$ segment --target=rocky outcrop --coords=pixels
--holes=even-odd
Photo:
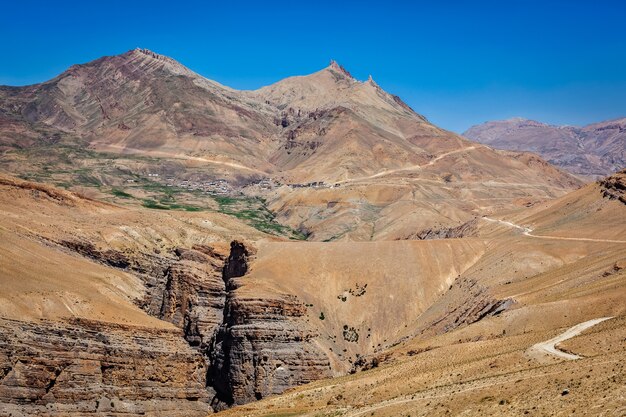
[[[208,394],[205,388],[206,364],[202,357],[185,343],[179,330],[142,328],[82,320],[74,320],[68,323],[42,321],[34,323],[0,319],[0,416],[29,416],[34,415],[57,416],[80,415],[95,413],[102,415],[123,414],[129,416],[147,415],[190,416],[205,416],[209,409]]]
[[[165,272],[166,282],[158,317],[174,324],[178,327],[183,329],[185,338],[192,347],[198,347],[204,352],[208,347],[223,319],[224,304],[226,295],[224,282],[221,277],[222,265],[224,257],[209,248],[198,248],[194,249],[176,249],[179,260],[171,264]]]
[[[510,307],[515,302],[511,299],[506,299],[502,300],[485,297],[480,297],[473,303],[466,307],[456,311],[457,315],[455,315],[453,322],[443,328],[447,332],[457,327],[474,323],[479,321],[487,317],[498,315]]]
[[[458,278],[451,287],[446,296],[452,302],[440,304],[446,305],[445,311],[437,317],[434,321],[427,323],[421,331],[424,332],[445,333],[462,326],[468,325],[479,321],[487,317],[499,315],[504,311],[510,308],[514,303],[514,299],[499,299],[494,297],[487,288],[479,284],[474,279]]]
[[[288,388],[330,376],[330,365],[327,356],[313,344],[312,339],[318,335],[309,329],[305,321],[306,307],[293,296],[266,298],[240,297],[235,291],[230,293],[227,302],[224,325],[220,328],[211,357],[212,366],[209,381],[217,393],[212,405],[218,409],[225,405],[241,404],[260,399],[272,394],[279,394]]]
[[[241,277],[246,274],[248,267],[248,258],[250,254],[244,244],[235,240],[236,241],[231,242],[230,249],[230,253],[224,265],[222,275],[223,280],[225,283],[229,282],[231,278]]]
[[[598,183],[600,186],[603,197],[612,200],[617,200],[626,205],[626,169],[625,169],[613,175],[598,181]]]
[[[335,71],[340,74],[344,77],[349,77],[347,78],[353,79],[353,77],[349,71],[347,70],[335,60],[331,60],[329,66],[333,71]]]
[[[455,227],[445,228],[432,228],[421,230],[406,237],[405,240],[418,240],[441,239],[459,238],[477,236],[477,220],[474,219]]]
[[[124,269],[128,268],[130,266],[130,262],[127,256],[120,252],[112,249],[108,249],[103,251],[98,250],[91,242],[76,240],[68,241],[70,240],[64,240],[58,243],[67,248],[80,254],[81,255],[106,264],[113,267]]]
[[[247,258],[248,252],[244,245],[238,242],[233,242],[230,255],[224,269],[224,277],[228,291],[224,313],[224,322],[220,328],[209,355],[212,366],[209,371],[208,383],[217,391],[212,404],[218,410],[233,405],[257,400],[272,394],[278,394],[291,387],[330,376],[330,364],[326,355],[312,343],[312,339],[317,336],[306,323],[306,306],[291,295],[277,294],[270,296],[256,297],[247,295],[242,287],[246,285]]]

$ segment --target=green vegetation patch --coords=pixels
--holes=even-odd
[[[163,203],[162,201],[156,201],[152,199],[144,199],[142,205],[147,208],[151,209],[166,210],[183,210],[191,212],[196,212],[204,210],[201,207],[190,205],[172,203],[174,204]]]
[[[158,203],[157,201],[149,199],[144,199],[142,205],[147,208],[152,209],[166,210],[170,210],[172,208],[169,206],[163,205]]]
[[[111,191],[111,192],[114,196],[127,199],[130,198],[134,198],[133,195],[130,194],[122,190],[117,188],[113,188]]]
[[[239,197],[213,196],[213,198],[218,204],[220,212],[229,215],[239,218],[251,226],[263,232],[276,235],[288,236],[293,239],[303,240],[307,237],[300,232],[294,230],[277,222],[275,216],[268,208],[264,199],[257,197]]]

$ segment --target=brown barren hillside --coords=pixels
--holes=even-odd
[[[274,397],[226,411],[224,415],[268,416],[273,415],[343,415],[347,416],[450,415],[554,414],[615,415],[624,411],[624,376],[623,359],[626,352],[622,340],[626,334],[625,307],[626,240],[625,225],[626,205],[602,191],[610,184],[619,189],[623,177],[620,173],[566,196],[547,207],[526,209],[515,215],[500,216],[501,222],[481,220],[477,228],[484,245],[482,255],[458,276],[448,290],[414,321],[407,321],[407,336],[392,347],[360,359],[355,374],[313,383]],[[573,332],[556,346],[556,351],[578,355],[580,359],[568,360],[536,347],[578,325],[598,318],[608,318],[599,324],[590,325],[580,334]],[[602,222],[595,231],[591,225],[601,219],[613,225],[614,231],[602,234]],[[529,233],[515,223],[517,218],[536,228]],[[621,239],[621,243],[602,241],[601,236]],[[558,218],[561,229],[549,227]],[[472,242],[477,238],[450,240]],[[566,228],[568,239],[560,237]]]
[[[264,416],[268,407],[298,414],[342,411],[348,415],[374,412],[390,415],[422,409],[497,413],[502,402],[511,411],[535,407],[548,411],[550,404],[524,394],[538,388],[531,382],[554,373],[542,386],[544,390],[573,389],[557,375],[574,372],[569,364],[527,352],[531,346],[587,319],[623,315],[625,245],[591,240],[591,229],[572,226],[590,223],[599,206],[618,229],[622,227],[624,206],[618,198],[602,190],[620,190],[622,173],[568,195],[547,208],[533,207],[523,212],[474,221],[474,238],[433,240],[425,242],[277,242],[222,214],[169,213],[104,204],[47,186],[3,178],[3,252],[15,259],[14,267],[4,268],[3,283],[9,295],[2,313],[8,330],[20,323],[24,335],[45,334],[69,323],[79,323],[87,331],[99,322],[100,331],[128,346],[126,356],[133,357],[132,344],[121,325],[149,329],[168,329],[178,335],[168,343],[189,343],[188,361],[206,361],[208,368],[201,367],[210,388],[203,395],[177,405],[182,413],[208,408],[209,400],[216,409],[278,394],[291,386],[356,371],[355,375],[320,383],[258,403]],[[581,214],[569,217],[571,233],[566,241],[552,230],[526,234],[514,222],[538,212],[546,219],[562,205]],[[121,379],[111,379],[101,388],[112,401],[125,404],[134,413],[174,406],[164,390],[157,400],[146,401],[141,380],[132,384],[135,400],[121,400]],[[91,399],[69,406],[81,395],[64,384],[75,378],[69,369],[55,386],[55,397],[43,401],[61,414],[70,410],[94,411]],[[618,345],[596,352],[588,342],[573,340],[586,355],[598,355],[599,371],[591,382],[611,391],[611,372],[601,366],[622,360]],[[75,334],[62,343],[47,336],[35,343],[52,343],[68,365],[75,362],[67,344],[85,337]],[[27,382],[16,374],[8,379],[13,384],[0,386],[6,402],[16,392],[29,393]],[[181,389],[198,390],[198,372],[186,376],[176,373]],[[227,244],[230,231],[237,228],[245,244]],[[592,386],[582,385],[580,396],[595,399]],[[608,341],[622,331],[608,320]],[[33,362],[27,361],[31,374],[45,379]],[[32,360],[43,361],[37,350],[31,350]],[[119,358],[107,357],[97,361],[119,363]],[[611,411],[617,404],[608,399],[603,404]],[[36,307],[27,314],[20,311],[27,304]],[[173,390],[171,382],[163,382],[160,389]],[[255,416],[256,404],[245,408]],[[11,410],[26,410],[14,403]],[[33,266],[26,259],[39,259]],[[381,388],[371,392],[371,383]]]
[[[626,240],[626,224],[614,221],[621,216],[626,205],[626,171],[623,170],[612,175],[599,180],[556,200],[538,205],[531,210],[521,212],[517,215],[512,217],[515,223],[531,228],[533,235],[561,236],[565,238],[577,238],[583,236],[593,239],[603,240]]]

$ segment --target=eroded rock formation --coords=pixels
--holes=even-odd
[[[39,415],[54,416],[83,415],[93,413],[104,415],[120,414],[131,415],[205,416],[209,409],[208,394],[205,388],[206,362],[182,338],[179,329],[158,329],[108,324],[84,320],[74,320],[68,323],[42,321],[37,323],[0,319],[0,416],[26,416]]]
[[[165,274],[166,282],[159,314],[159,318],[170,322],[183,329],[185,338],[191,346],[198,347],[204,352],[211,341],[223,319],[224,304],[226,295],[224,282],[221,277],[223,256],[207,248],[196,248],[201,250],[189,249],[177,249],[179,260],[169,266]]]
[[[244,245],[238,242],[233,242],[230,255],[225,265],[223,274],[228,292],[224,312],[224,320],[209,354],[211,365],[207,382],[218,392],[211,405],[218,410],[234,404],[241,404],[273,394],[278,394],[291,387],[330,376],[330,364],[328,358],[311,340],[318,335],[310,329],[305,320],[306,306],[293,295],[275,294],[271,296],[252,296],[245,291],[246,280],[244,275],[248,267],[248,252]]]
[[[142,278],[147,290],[144,298],[136,301],[148,313],[173,324],[182,331],[168,331],[163,339],[147,330],[130,329],[89,322],[76,328],[65,324],[36,325],[25,323],[20,324],[26,333],[24,343],[42,348],[29,351],[18,374],[11,372],[17,351],[10,343],[3,345],[3,364],[0,368],[5,394],[0,400],[23,399],[21,406],[29,404],[37,410],[53,408],[63,412],[93,413],[123,411],[131,415],[149,412],[154,401],[172,401],[193,399],[202,404],[194,407],[206,411],[210,399],[215,409],[248,402],[330,375],[330,365],[327,356],[311,342],[316,335],[306,323],[306,306],[293,295],[268,293],[257,294],[255,288],[239,291],[246,283],[246,275],[254,250],[237,241],[232,242],[228,254],[222,248],[198,245],[157,254],[115,250],[96,246],[86,240],[53,242],[80,255],[108,266],[126,270]],[[168,394],[152,393],[155,378],[162,381]],[[81,342],[87,345],[88,362],[79,354],[71,356]],[[96,388],[94,392],[74,394],[75,386]],[[55,347],[49,352],[62,360],[55,362],[45,351],[46,342]],[[171,374],[179,361],[187,362],[177,373]],[[173,354],[174,360],[171,364],[165,362],[165,353]],[[54,396],[47,393],[47,385],[56,386]],[[184,352],[185,358],[179,358],[177,352]],[[169,403],[159,407],[166,411]],[[110,402],[119,404],[115,410]],[[66,384],[55,383],[58,378]]]
[[[477,235],[477,220],[473,219],[458,226],[447,228],[432,228],[421,230],[406,237],[406,240],[413,240],[444,239],[470,237]]]
[[[600,186],[603,197],[613,200],[614,199],[618,200],[624,204],[626,204],[626,169],[625,169],[613,175],[598,181]]]
[[[231,247],[229,256],[224,265],[222,276],[225,283],[229,282],[231,278],[241,277],[248,271],[248,257],[250,254],[244,244],[235,240],[236,241],[231,242],[230,248]]]
[[[437,318],[433,321],[427,324],[423,331],[425,333],[446,333],[459,327],[468,325],[479,321],[487,317],[498,315],[512,306],[514,303],[514,299],[499,299],[493,296],[487,288],[472,279],[459,277],[454,283],[446,295],[451,302],[442,304],[447,306],[446,310]]]

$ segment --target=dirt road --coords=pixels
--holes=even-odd
[[[154,150],[144,150],[113,144],[96,144],[96,148],[100,151],[109,151],[112,149],[125,151],[129,154],[138,154],[155,157],[189,160],[196,161],[225,166],[241,170],[245,170],[265,175],[268,175],[268,172],[246,166],[233,162],[226,161],[193,156],[177,153]]]
[[[556,337],[543,342],[538,343],[532,346],[527,352],[532,355],[539,354],[544,354],[553,355],[565,359],[571,360],[580,359],[580,356],[568,353],[558,349],[556,345],[566,340],[576,336],[583,332],[585,330],[599,323],[612,318],[613,317],[605,317],[591,320],[575,325]]]
[[[452,154],[458,153],[475,149],[477,146],[471,146],[465,148],[459,149],[441,154],[427,163],[422,165],[417,165],[406,167],[389,170],[385,170],[369,176],[348,179],[340,181],[337,181],[337,183],[342,184],[372,179],[388,175],[399,172],[417,170],[422,168],[428,166],[434,165],[439,160]]]
[[[482,219],[486,221],[499,223],[522,231],[523,235],[528,236],[533,238],[544,239],[551,239],[573,241],[601,242],[604,243],[622,243],[626,244],[626,241],[621,240],[601,239],[590,238],[570,237],[549,236],[543,235],[536,235],[532,233],[533,229],[523,226],[518,225],[508,221],[490,218],[483,215]]]

